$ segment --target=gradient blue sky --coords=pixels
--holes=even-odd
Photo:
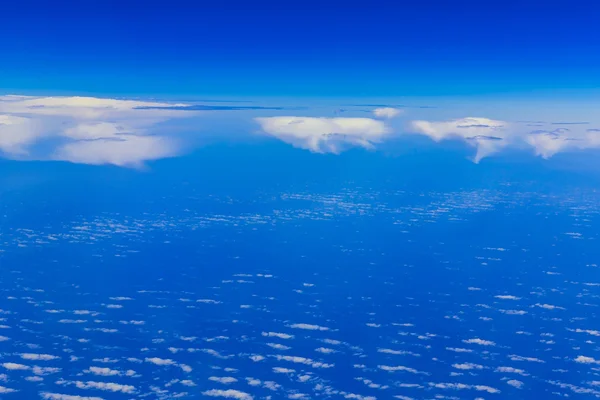
[[[27,0],[3,4],[0,20],[0,88],[6,92],[30,93],[163,96],[303,96],[374,97],[545,93],[562,89],[579,92],[600,87],[600,32],[597,27],[600,3],[591,1],[388,1],[382,2],[310,1],[36,1]]]
[[[560,154],[596,154],[600,148],[600,30],[596,29],[600,3],[569,1],[417,1],[413,2],[269,1],[27,1],[5,3],[0,14],[0,156],[14,160],[68,161],[74,163],[142,167],[153,161],[188,154],[208,144],[281,142],[308,152],[342,154],[353,147],[394,153],[416,145],[425,155],[430,144],[454,151],[477,163],[502,154],[521,152],[548,160]],[[256,146],[248,146],[247,151],[259,151]]]

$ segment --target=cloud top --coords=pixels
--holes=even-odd
[[[547,159],[560,152],[600,148],[600,130],[588,127],[581,123],[560,123],[560,125],[569,125],[569,129],[565,127],[556,128],[557,123],[550,123],[538,122],[534,124],[525,122],[510,122],[481,118],[470,117],[445,121],[428,121],[422,120],[412,121],[410,128],[411,132],[421,134],[429,137],[436,142],[449,139],[455,139],[462,140],[476,148],[475,162],[479,162],[483,158],[509,147],[529,148],[533,150],[534,154]],[[534,125],[536,129],[532,129]]]
[[[375,143],[379,142],[392,131],[381,121],[369,118],[338,118],[282,116],[277,117],[258,118],[254,119],[260,124],[262,131],[266,134],[277,138],[296,147],[319,153],[339,153],[350,147],[361,147],[369,149],[373,148]]]

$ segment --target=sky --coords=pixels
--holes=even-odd
[[[0,5],[0,398],[74,400],[212,398],[248,400],[330,398],[366,400],[440,398],[600,398],[597,310],[600,161],[600,3],[591,1],[250,1],[119,1],[107,0],[51,1],[22,0]]]
[[[29,0],[3,5],[0,33],[4,39],[0,44],[0,89],[37,94],[85,94],[109,96],[230,97],[346,97],[447,96],[506,94],[517,96],[534,93],[545,95],[556,90],[586,92],[600,87],[597,70],[600,48],[596,17],[600,9],[596,2],[562,1],[415,1],[405,2],[375,1],[367,3],[340,1],[228,1],[208,2],[186,1],[118,1],[52,2]]]
[[[428,145],[457,152],[476,165],[499,155],[516,154],[549,160],[564,154],[593,154],[600,145],[600,76],[596,70],[600,55],[600,39],[594,20],[600,7],[593,3],[513,1],[493,2],[445,1],[353,3],[334,1],[273,2],[113,1],[51,2],[23,1],[4,5],[0,27],[0,67],[0,152],[6,160],[53,161],[144,169],[153,161],[192,154],[204,145],[252,143],[254,151],[267,152],[275,141],[314,154],[343,154],[354,148],[393,155],[415,146],[426,156]]]

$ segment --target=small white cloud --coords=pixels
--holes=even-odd
[[[83,372],[89,373],[100,376],[116,376],[121,375],[121,371],[108,368],[104,367],[95,367],[93,366]]]
[[[375,143],[379,142],[392,131],[381,121],[369,118],[325,118],[286,116],[281,117],[255,118],[261,127],[263,132],[294,146],[320,153],[339,153],[350,147],[361,147],[369,149],[373,148]]]
[[[282,339],[292,339],[295,337],[292,335],[283,333],[273,332],[262,332],[262,336],[269,337],[276,337]]]
[[[600,360],[597,360],[591,357],[583,356],[579,355],[575,360],[575,362],[586,364],[600,364]]]
[[[223,384],[229,384],[234,383],[238,381],[236,378],[232,377],[218,377],[212,376],[208,378],[211,381],[217,382]]]
[[[463,340],[464,343],[472,344],[476,344],[484,346],[494,346],[496,345],[495,342],[481,339],[479,338],[472,338],[474,339]]]
[[[48,361],[58,359],[59,357],[47,354],[22,353],[24,354],[21,354],[21,358],[26,360],[43,361]]]
[[[85,382],[79,381],[73,382],[77,388],[82,389],[93,389],[113,392],[130,393],[135,393],[135,387],[130,385],[126,385],[109,382],[101,382],[89,381]]]
[[[9,388],[2,386],[0,386],[0,394],[7,394],[16,392],[17,390]]]
[[[39,394],[43,399],[48,400],[103,400],[102,398],[98,397],[93,397],[73,395],[62,394],[56,393],[43,392]]]
[[[214,390],[209,390],[201,393],[205,396],[214,397],[219,397],[231,399],[242,400],[253,400],[253,396],[247,393],[236,390],[231,389],[227,390],[222,390],[212,389]]]
[[[153,364],[163,366],[167,366],[176,365],[175,361],[174,361],[170,359],[162,359],[157,357],[154,357],[150,358],[145,358],[145,361]]]
[[[298,329],[311,330],[326,331],[330,328],[317,325],[301,323],[297,323],[295,324],[289,325],[290,328]]]
[[[1,364],[3,365],[1,366],[9,370],[29,370],[30,368],[29,366],[21,364],[9,362]]]
[[[516,388],[521,388],[525,385],[524,384],[522,381],[511,379],[513,380],[508,380],[507,383],[508,384]]]
[[[384,107],[382,108],[378,108],[374,110],[373,109],[373,113],[376,117],[381,118],[393,118],[401,114],[402,110],[396,108],[388,107]]]

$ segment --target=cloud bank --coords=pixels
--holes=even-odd
[[[180,151],[180,145],[175,138],[157,134],[156,127],[161,123],[172,119],[191,117],[194,112],[180,110],[188,104],[81,97],[47,97],[13,96],[0,96],[0,152],[7,157],[17,159],[40,159],[65,161],[89,164],[111,164],[121,166],[141,166],[145,161],[174,156]],[[44,152],[36,152],[37,146],[44,144]]]

